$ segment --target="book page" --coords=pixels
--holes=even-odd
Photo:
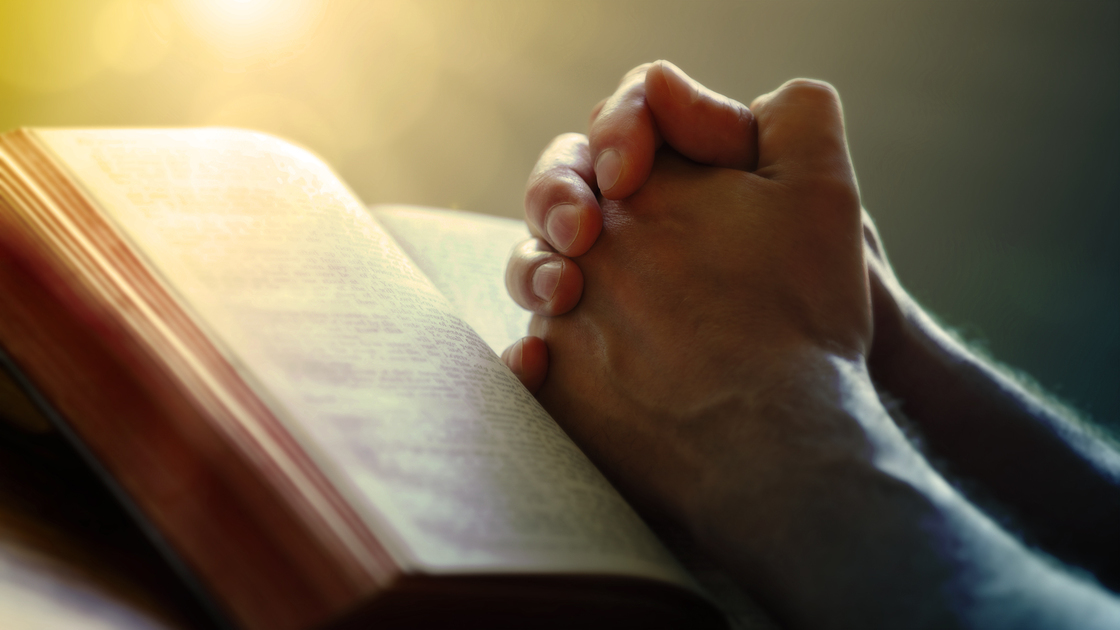
[[[521,308],[509,296],[504,283],[506,261],[514,246],[531,236],[523,221],[454,210],[393,205],[375,205],[370,208],[375,217],[478,335],[498,354],[519,339],[527,334],[531,313]]]
[[[311,154],[266,135],[225,129],[198,130],[44,130],[37,133],[220,348],[342,491],[404,567],[427,572],[560,572],[624,574],[690,582],[631,509],[331,171]]]
[[[530,235],[524,221],[463,211],[396,205],[375,205],[370,208],[372,213],[466,320],[497,353],[526,334],[531,314],[518,306],[509,296],[504,284],[504,270],[512,248]],[[775,630],[779,627],[756,602],[714,561],[700,552],[681,532],[665,528],[657,533],[667,548],[725,614],[732,630]]]

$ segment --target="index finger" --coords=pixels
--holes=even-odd
[[[664,60],[639,66],[628,72],[614,94],[597,105],[592,114],[589,141],[599,184],[605,198],[623,199],[639,189],[649,177],[656,151],[664,142],[686,157],[701,164],[750,171],[756,168],[758,154],[757,125],[751,110],[741,103],[709,89],[692,79],[673,64]]]
[[[596,106],[589,132],[590,146],[595,179],[604,197],[611,199],[625,198],[638,189],[646,180],[652,167],[655,153],[662,143],[662,138],[646,101],[645,76],[652,64],[643,64],[628,72],[613,95]]]

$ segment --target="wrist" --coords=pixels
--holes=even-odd
[[[738,513],[728,512],[723,526],[713,527],[702,545],[776,616],[784,626],[822,628],[968,627],[977,628],[1091,627],[1115,616],[1120,610],[1100,589],[1074,579],[1044,562],[1000,529],[927,467],[904,471],[855,458],[817,464],[812,484],[797,484],[791,491],[761,505],[741,505]]]
[[[711,540],[710,549],[717,549],[729,536],[761,541],[778,535],[783,523],[798,521],[800,509],[830,497],[836,502],[851,494],[851,479],[882,481],[888,479],[926,486],[932,472],[895,425],[879,401],[862,359],[852,361],[825,353],[815,353],[776,371],[766,386],[747,398],[753,403],[730,411],[739,415],[725,422],[736,430],[715,437],[721,452],[732,454],[724,458],[712,456],[701,498],[694,504],[689,518],[700,541]],[[734,455],[749,452],[748,458]]]
[[[773,407],[767,422],[789,429],[755,442],[755,451],[719,472],[721,484],[697,522],[694,533],[700,546],[723,563],[744,586],[761,596],[783,621],[795,626],[818,627],[821,620],[809,618],[822,597],[851,598],[849,602],[836,601],[836,609],[875,610],[878,605],[868,599],[895,590],[893,564],[927,552],[931,559],[908,579],[908,588],[939,585],[941,569],[926,524],[945,519],[945,514],[960,511],[963,500],[936,475],[906,441],[879,402],[861,366],[833,358],[828,379],[820,379],[799,398]]]

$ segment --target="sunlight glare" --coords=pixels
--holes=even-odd
[[[140,73],[149,71],[161,62],[169,50],[171,40],[166,35],[170,30],[167,25],[170,20],[164,8],[153,2],[144,3],[139,0],[114,0],[104,6],[92,26],[93,47],[108,67],[122,73]]]
[[[297,54],[308,44],[325,11],[326,0],[175,0],[175,4],[188,27],[220,56],[227,69],[237,71],[278,65]]]

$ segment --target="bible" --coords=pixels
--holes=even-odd
[[[248,629],[465,626],[506,627],[724,627],[727,621],[710,597],[494,354],[524,333],[529,316],[506,299],[497,266],[525,230],[513,221],[441,210],[362,205],[329,168],[308,152],[268,135],[233,129],[37,130],[16,130],[0,137],[0,347],[9,370],[98,471],[181,575],[209,602],[218,619]]]

